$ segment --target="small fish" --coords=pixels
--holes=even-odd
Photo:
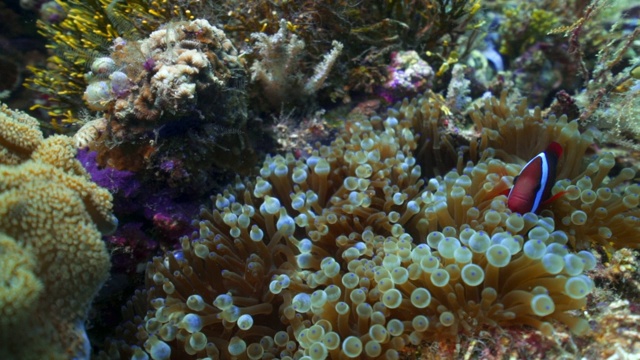
[[[562,154],[563,150],[561,145],[556,142],[552,142],[545,151],[541,152],[533,158],[524,166],[519,175],[514,178],[514,185],[511,189],[508,195],[507,205],[511,211],[523,214],[529,212],[536,212],[542,204],[548,203],[563,195],[563,192],[557,194],[550,198],[551,190],[555,182],[557,166],[558,160]]]

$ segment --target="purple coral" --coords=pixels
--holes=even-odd
[[[155,65],[155,60],[151,57],[150,57],[146,59],[143,64],[143,68],[148,72],[150,72],[154,69]]]
[[[91,151],[84,149],[79,149],[77,157],[78,159],[90,175],[93,181],[102,187],[108,189],[113,195],[120,194],[127,199],[135,195],[140,190],[140,182],[135,179],[135,174],[130,171],[122,171],[109,167],[100,168],[96,160],[97,154],[95,151]]]
[[[131,82],[125,73],[119,71],[115,71],[108,77],[111,81],[111,90],[114,95],[118,98],[122,98],[126,97],[129,93],[131,88]]]
[[[431,81],[434,75],[434,72],[427,62],[420,58],[417,52],[413,51],[401,51],[392,53],[391,62],[387,69],[389,80],[385,83],[384,88],[398,93],[402,96],[416,94],[425,90],[431,86]]]

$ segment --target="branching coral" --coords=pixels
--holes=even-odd
[[[111,213],[111,195],[90,181],[89,177],[75,157],[75,149],[70,137],[56,136],[38,141],[42,134],[36,134],[38,128],[32,127],[30,132],[25,133],[30,139],[2,145],[9,149],[17,149],[30,156],[19,164],[0,164],[0,250],[2,278],[0,293],[0,356],[4,358],[43,359],[89,358],[89,346],[84,329],[84,324],[91,301],[108,275],[109,257],[100,233],[113,231],[117,222]],[[17,119],[15,123],[23,125],[37,122],[23,113],[13,112]],[[7,117],[13,114],[5,108],[3,112]],[[25,142],[36,146],[32,150]]]
[[[331,146],[322,146],[306,159],[296,159],[291,155],[268,158],[255,181],[238,184],[214,199],[214,209],[202,211],[198,233],[182,240],[183,249],[154,260],[147,272],[147,315],[128,325],[129,343],[114,343],[110,354],[148,354],[152,359],[181,358],[192,356],[259,358],[263,356],[327,358],[397,358],[405,345],[431,341],[454,341],[462,334],[474,335],[488,328],[529,325],[550,336],[559,322],[578,334],[589,331],[589,323],[569,311],[582,309],[594,283],[583,273],[596,266],[596,258],[588,251],[573,252],[573,237],[581,235],[576,224],[561,221],[568,210],[552,207],[539,215],[510,213],[503,194],[521,166],[490,156],[513,145],[509,132],[496,150],[481,142],[476,147],[480,160],[426,181],[421,179],[421,160],[414,157],[432,135],[441,133],[438,107],[427,97],[408,101],[389,111],[387,116],[349,122]],[[511,130],[554,136],[578,153],[589,136],[571,133],[573,128],[561,120],[537,121],[537,116],[525,116],[525,108],[517,110],[526,123]],[[495,120],[507,115],[494,98],[489,100],[483,117]],[[629,231],[615,227],[611,230],[625,239]],[[445,132],[441,139],[454,142]],[[567,126],[570,136],[560,133]],[[426,129],[420,136],[413,129]],[[500,122],[485,126],[507,126]]]
[[[333,65],[342,51],[343,45],[335,40],[332,50],[326,54],[323,61],[317,65],[313,76],[305,80],[300,70],[300,62],[305,43],[294,34],[289,34],[286,20],[280,20],[280,30],[270,37],[263,33],[253,33],[252,38],[256,41],[257,57],[251,67],[251,80],[260,84],[261,90],[258,95],[265,99],[272,108],[279,109],[285,105],[290,105],[317,92],[326,80]]]

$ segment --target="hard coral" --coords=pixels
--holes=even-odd
[[[104,107],[107,128],[102,135],[89,146],[99,151],[98,160],[102,166],[108,165],[120,170],[141,172],[143,180],[168,185],[180,192],[202,194],[217,184],[211,179],[213,174],[233,171],[242,172],[251,169],[256,155],[248,137],[260,133],[260,128],[247,126],[247,102],[244,87],[248,75],[237,52],[222,30],[211,25],[205,19],[169,23],[143,40],[123,42],[115,46],[109,58],[115,66],[104,66],[110,62],[102,58],[97,59],[89,76],[93,81],[84,93],[89,105]],[[92,88],[92,84],[105,84],[105,94]],[[114,70],[121,67],[122,72]]]
[[[414,100],[389,111],[388,117],[349,122],[331,146],[322,146],[305,159],[296,159],[292,154],[267,158],[256,181],[241,183],[214,198],[214,209],[202,211],[198,233],[182,240],[183,249],[153,260],[147,272],[147,308],[128,326],[128,340],[111,346],[109,354],[163,359],[195,356],[260,358],[264,356],[328,358],[397,358],[404,346],[429,341],[455,341],[461,335],[473,336],[488,328],[529,325],[550,336],[558,322],[566,325],[577,334],[590,330],[587,321],[567,311],[581,309],[594,284],[583,272],[595,267],[595,257],[587,251],[573,253],[567,246],[567,233],[556,229],[553,217],[510,213],[501,192],[509,186],[510,178],[517,174],[518,166],[489,157],[425,182],[415,156],[429,133],[419,136],[413,131],[430,125],[416,125],[431,118],[427,98]]]
[[[432,81],[435,73],[428,63],[422,59],[416,51],[402,51],[391,53],[391,63],[387,68],[387,81],[384,85],[384,88],[392,93],[396,99],[405,97],[409,95],[413,96],[424,91],[432,86]]]
[[[40,32],[49,42],[54,54],[47,60],[47,66],[42,68],[30,67],[34,75],[27,80],[27,86],[47,94],[47,102],[36,106],[45,108],[54,121],[69,124],[77,123],[78,110],[82,107],[81,95],[87,86],[87,82],[83,75],[92,61],[107,52],[110,43],[119,36],[125,36],[138,38],[146,36],[160,26],[175,17],[191,19],[189,11],[181,6],[177,6],[173,1],[155,1],[135,0],[126,2],[105,0],[76,0],[62,1],[49,1],[52,8],[40,10],[44,17],[47,12],[55,18],[48,17],[37,22]]]
[[[0,324],[0,357],[27,359],[89,358],[89,345],[83,327],[92,299],[108,275],[110,265],[109,258],[100,233],[114,230],[116,221],[111,212],[111,195],[93,183],[75,157],[75,149],[69,137],[55,136],[38,142],[34,150],[25,152],[30,157],[17,165],[0,165],[0,255],[2,259],[3,285],[0,289],[0,313],[2,317]],[[16,116],[32,123],[37,121],[17,112]],[[19,141],[5,147],[9,149],[18,148]]]

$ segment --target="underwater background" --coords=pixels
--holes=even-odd
[[[0,359],[640,359],[640,177],[640,4],[622,0],[467,0],[255,0],[4,0],[0,8]]]

